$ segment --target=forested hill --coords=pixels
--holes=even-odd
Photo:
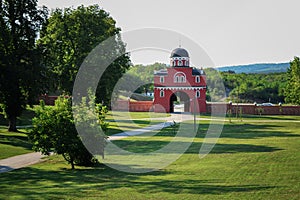
[[[269,73],[286,72],[290,65],[290,63],[267,63],[263,64],[263,63],[261,64],[255,64],[243,65],[233,66],[219,67],[217,68],[218,70],[223,72],[228,71],[233,71],[236,73],[265,73],[265,74]]]

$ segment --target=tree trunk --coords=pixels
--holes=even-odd
[[[18,131],[16,127],[16,121],[17,121],[16,117],[10,117],[9,120],[9,126],[8,131],[11,132],[18,132]]]
[[[74,160],[70,155],[70,162],[72,171],[73,170],[75,169]]]

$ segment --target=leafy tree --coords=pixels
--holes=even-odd
[[[284,102],[284,96],[283,92],[285,88],[287,82],[287,78],[286,73],[281,73],[259,74],[244,74],[246,73],[238,74],[234,74],[226,72],[221,72],[228,95],[232,100],[237,99],[237,95],[240,101],[245,102],[265,102],[269,100],[269,98],[274,102]]]
[[[286,87],[285,93],[286,97],[285,99],[287,103],[290,103],[300,105],[300,62],[299,57],[295,57],[293,61],[290,64],[290,68],[289,68],[287,73],[288,75],[288,83]]]
[[[50,67],[53,74],[53,87],[66,94],[71,94],[72,92],[74,81],[79,68],[86,57],[98,44],[110,37],[115,37],[116,42],[115,51],[118,52],[125,52],[125,45],[117,35],[121,30],[115,26],[116,22],[106,11],[100,9],[98,5],[94,5],[88,7],[80,6],[76,9],[71,8],[61,9],[57,9],[52,12],[45,28],[41,33],[41,37],[38,42],[44,47],[45,53],[44,59],[49,67]],[[112,92],[114,86],[123,73],[129,68],[130,60],[128,55],[124,54],[113,62],[104,73],[99,83],[99,86],[97,94],[99,101],[104,101],[108,106]]]
[[[42,23],[45,21],[47,14],[46,8],[40,9],[37,6],[37,0],[21,0],[17,1],[9,0],[2,0],[0,3],[0,27],[1,31],[0,36],[0,102],[5,115],[9,121],[9,131],[17,131],[16,126],[16,118],[21,115],[27,104],[31,104],[39,93],[41,92],[43,80],[43,67],[40,61],[41,50],[36,45],[36,39]]]
[[[104,131],[106,131],[108,124],[104,122],[107,111],[106,107],[99,104],[96,107],[96,112],[98,120],[97,124],[91,122],[91,116],[86,113],[86,99],[83,98],[82,104],[78,105],[76,115],[73,116],[71,103],[71,99],[60,96],[55,102],[55,106],[45,106],[42,100],[41,106],[36,109],[36,116],[33,120],[33,130],[28,134],[30,141],[32,141],[34,150],[39,151],[46,155],[51,151],[61,154],[71,165],[73,170],[75,164],[89,166],[96,162],[96,160],[93,156],[82,143],[82,138],[80,138],[76,130],[75,121],[79,122],[84,122],[89,126],[101,126]],[[90,135],[89,138],[92,141],[102,141],[98,144],[97,153],[100,155],[104,156],[105,136],[103,135]]]

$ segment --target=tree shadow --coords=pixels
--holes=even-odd
[[[299,135],[291,133],[291,131],[286,130],[282,131],[278,131],[279,128],[283,128],[284,126],[277,125],[259,124],[250,124],[244,123],[246,124],[228,124],[224,125],[223,131],[220,137],[221,138],[226,138],[247,139],[252,139],[266,137],[299,137]],[[275,128],[277,129],[275,130],[271,130]]]
[[[220,144],[216,143],[213,147],[212,151],[210,153],[214,154],[237,153],[248,153],[269,152],[273,152],[277,151],[284,150],[280,148],[261,145],[241,144]],[[125,150],[136,153],[148,153],[156,151],[164,147],[170,143],[169,141],[161,141],[151,140],[121,140],[113,141],[114,144],[120,147]],[[198,154],[200,149],[204,143],[201,142],[193,142],[185,152],[185,154]],[[172,151],[164,151],[165,154],[172,154],[177,153],[177,151],[182,149],[181,147],[187,146],[188,144],[184,142],[174,142],[173,140],[173,144],[177,150]]]
[[[3,144],[14,146],[20,147],[24,147],[23,148],[31,150],[32,149],[32,145],[28,142],[28,138],[24,136],[19,136],[15,135],[13,136],[9,135],[11,136],[1,135],[0,133],[0,143]]]
[[[207,180],[196,177],[193,179],[169,180],[163,177],[171,172],[164,170],[162,170],[145,174],[130,174],[112,169],[104,165],[97,168],[70,170],[62,169],[53,171],[36,168],[26,168],[6,173],[1,174],[0,179],[0,188],[2,195],[13,197],[15,196],[22,197],[26,197],[27,199],[52,198],[85,198],[91,194],[90,191],[96,191],[97,197],[103,192],[119,189],[126,191],[128,189],[133,189],[140,193],[146,193],[146,194],[163,192],[172,194],[221,194],[233,192],[242,192],[266,190],[272,188],[276,186],[243,185],[225,185],[222,180]],[[160,177],[153,179],[152,176]]]

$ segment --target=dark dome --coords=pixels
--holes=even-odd
[[[189,57],[189,55],[187,51],[188,50],[186,50],[182,48],[177,48],[173,50],[171,54],[171,58],[174,57]]]

